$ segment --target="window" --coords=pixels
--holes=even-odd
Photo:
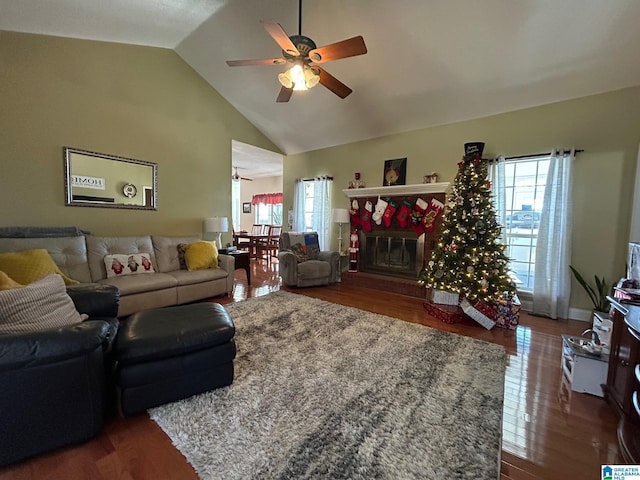
[[[500,220],[504,226],[503,236],[507,248],[505,253],[511,260],[511,268],[517,279],[517,286],[519,290],[532,291],[534,283],[535,261],[535,254],[548,170],[550,159],[548,155],[523,158],[505,159],[505,187],[504,208],[505,218]]]
[[[333,177],[319,177],[311,180],[297,180],[294,189],[293,216],[293,231],[317,231],[319,238],[320,247],[323,251],[328,248],[330,237],[331,221],[330,214],[331,196]]]
[[[255,224],[282,225],[282,204],[268,204],[260,203],[255,206]]]

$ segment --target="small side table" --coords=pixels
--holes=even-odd
[[[219,253],[229,255],[234,257],[235,261],[235,268],[238,269],[242,268],[246,270],[247,282],[250,286],[250,252],[245,250],[238,250],[228,251],[224,248],[219,250]]]

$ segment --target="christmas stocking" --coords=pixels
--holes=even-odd
[[[381,225],[383,216],[388,204],[387,202],[383,200],[379,197],[376,204],[375,208],[375,212],[372,214],[372,218],[377,225]]]
[[[366,232],[370,232],[372,230],[371,223],[371,218],[373,209],[373,205],[370,201],[366,201],[363,211],[360,218],[360,223],[363,228]]]
[[[413,206],[408,200],[404,200],[400,206],[398,213],[396,217],[401,228],[406,228],[408,224],[410,216]]]
[[[426,232],[434,230],[434,224],[435,220],[439,214],[443,211],[444,207],[443,203],[433,198],[430,203],[425,214],[422,219],[421,223],[423,228]]]
[[[411,213],[411,226],[414,230],[418,236],[425,232],[422,226],[422,219],[426,212],[428,205],[423,199],[417,198],[416,202]]]
[[[360,223],[360,209],[358,201],[354,198],[351,205],[351,207],[349,210],[351,225],[352,229],[357,227]]]
[[[395,213],[397,209],[397,204],[391,199],[390,198],[387,202],[388,204],[385,210],[382,219],[383,217],[384,224],[386,228],[390,227],[393,216]]]

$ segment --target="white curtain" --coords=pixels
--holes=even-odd
[[[329,245],[331,229],[331,193],[333,180],[329,177],[321,177],[314,180],[313,214],[312,217],[312,229],[318,232],[320,250],[327,250]]]
[[[296,232],[302,232],[306,230],[305,213],[305,188],[304,181],[296,178],[294,187],[293,210],[293,219],[292,230]]]
[[[505,156],[501,156],[489,163],[488,179],[490,183],[493,196],[493,202],[499,223],[506,226],[506,192],[505,169]],[[506,233],[505,228],[503,228],[500,236],[502,243],[506,243]]]
[[[310,226],[310,230],[318,232],[320,250],[324,250],[329,247],[331,228],[331,194],[333,181],[331,177],[321,177],[313,179],[313,204],[310,221],[310,225],[308,225],[305,216],[306,189],[304,180],[298,179],[294,185],[293,218],[293,231],[302,232],[306,231]]]
[[[538,235],[536,251],[533,297],[533,314],[542,315],[552,318],[568,318],[570,290],[570,271],[568,267],[571,257],[572,203],[572,164],[575,157],[575,150],[568,152],[554,150],[551,154]]]

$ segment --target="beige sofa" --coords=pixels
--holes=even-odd
[[[46,249],[64,274],[82,283],[101,283],[116,285],[120,291],[120,303],[118,316],[122,317],[143,310],[187,303],[198,300],[231,293],[233,289],[235,262],[233,256],[219,255],[219,269],[213,269],[189,271],[180,269],[177,246],[181,243],[191,243],[201,239],[197,237],[174,237],[151,235],[131,237],[103,237],[89,235],[85,236],[34,238],[0,238],[0,252]],[[114,278],[107,278],[104,260],[105,255],[149,253],[156,273],[133,275]]]

